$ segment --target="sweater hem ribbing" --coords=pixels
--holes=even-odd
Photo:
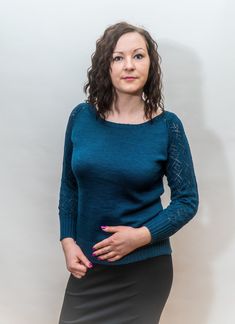
[[[97,242],[92,242],[84,240],[80,238],[78,239],[77,237],[76,242],[82,250],[83,252],[89,260],[91,262],[95,264],[95,263],[112,266],[113,265],[119,265],[131,263],[147,259],[153,257],[163,255],[167,255],[172,254],[172,250],[169,238],[150,244],[141,247],[135,250],[134,251],[118,260],[114,261],[99,260],[94,256],[92,256],[93,251],[92,248]]]

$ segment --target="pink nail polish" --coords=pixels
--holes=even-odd
[[[104,229],[108,226],[101,226],[102,229]]]
[[[89,263],[89,268],[92,268],[93,267],[92,263]]]

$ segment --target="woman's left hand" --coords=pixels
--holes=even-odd
[[[93,251],[94,249],[93,255],[98,257],[100,260],[115,261],[120,259],[124,256],[138,248],[146,244],[150,241],[150,234],[147,228],[145,227],[138,228],[134,228],[129,226],[107,226],[103,230],[106,232],[114,232],[113,235],[101,241],[93,246]]]

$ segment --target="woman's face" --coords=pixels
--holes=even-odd
[[[150,65],[150,60],[147,49],[144,37],[136,32],[130,32],[121,36],[118,41],[112,55],[112,59],[110,67],[110,74],[113,85],[118,95],[122,93],[128,94],[135,94],[141,95],[145,84],[148,78],[149,69]]]

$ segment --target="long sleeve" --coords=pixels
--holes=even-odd
[[[74,118],[78,109],[75,107],[72,111],[69,117],[65,134],[63,160],[61,182],[60,186],[59,199],[59,203],[58,207],[59,211],[60,229],[60,240],[66,237],[72,237],[75,241],[76,235],[77,211],[78,197],[78,189],[76,179],[72,170],[71,163],[72,154],[73,150],[73,145],[71,137]]]
[[[168,157],[165,166],[164,174],[167,176],[167,182],[171,192],[170,202],[168,206],[157,214],[157,215],[143,225],[149,229],[152,239],[149,244],[168,238],[175,233],[193,218],[197,212],[199,204],[199,197],[198,190],[191,153],[188,141],[181,121],[176,114],[172,114],[172,118],[167,120],[168,134]]]

